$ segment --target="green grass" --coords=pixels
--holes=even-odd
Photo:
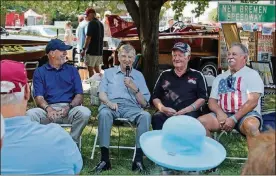
[[[84,130],[82,136],[82,154],[84,163],[83,168],[81,172],[82,175],[88,175],[95,174],[91,171],[96,165],[99,161],[100,153],[100,149],[96,148],[95,154],[93,160],[90,159],[94,142],[96,130],[97,130],[97,123],[98,123],[96,118],[98,111],[96,106],[91,106],[90,101],[88,96],[85,96],[84,105],[85,106],[90,108],[92,112],[92,116],[88,124]],[[140,173],[134,172],[131,171],[131,161],[133,154],[133,150],[129,150],[121,149],[118,153],[118,149],[110,149],[110,153],[112,168],[112,170],[103,172],[100,174],[107,175],[140,175]],[[220,140],[221,144],[226,148],[227,156],[243,157],[247,158],[247,150],[246,141],[244,137],[239,134],[232,133],[227,135],[223,135]],[[213,173],[211,174],[232,175],[239,175],[241,170],[243,161],[238,161],[226,159],[218,168],[219,169],[217,173]],[[120,144],[127,146],[134,146],[135,139],[134,138],[134,134],[131,128],[125,127],[120,127]],[[157,175],[161,174],[161,169],[148,159],[145,156],[144,163],[150,172],[146,174]],[[268,96],[265,101],[265,109],[275,109],[275,96]],[[113,126],[111,136],[111,145],[117,145],[118,140],[119,136],[118,129]],[[34,107],[33,103],[31,101],[28,106],[29,108]],[[152,110],[149,111],[152,112]]]

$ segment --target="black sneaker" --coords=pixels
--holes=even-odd
[[[132,171],[146,172],[144,171],[146,171],[145,167],[142,162],[136,161],[135,160],[132,164]]]
[[[93,173],[94,171],[96,175],[97,174],[101,172],[102,171],[111,170],[111,165],[110,161],[106,162],[104,161],[100,161],[97,165],[93,170]]]

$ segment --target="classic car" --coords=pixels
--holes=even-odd
[[[191,46],[192,54],[190,65],[191,67],[201,71],[206,75],[211,75],[216,76],[218,73],[218,48],[219,36],[218,27],[216,26],[213,27],[201,25],[194,25],[186,24],[178,20],[171,28],[159,32],[159,68],[164,69],[170,68],[172,64],[171,59],[171,50],[173,46],[176,42],[183,42],[187,43]],[[135,28],[134,22],[129,22],[125,21],[116,15],[112,15],[108,17],[112,37],[114,37],[132,44],[138,53],[142,52],[141,51],[141,47],[136,27]]]

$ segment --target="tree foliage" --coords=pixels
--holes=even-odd
[[[164,15],[167,9],[168,10],[170,7],[171,9],[170,1],[166,1],[168,2],[165,2],[163,6],[162,5],[159,17],[159,20],[162,19],[162,18]]]
[[[213,22],[218,22],[218,17],[217,10],[219,9],[215,8],[211,10],[208,15],[208,19]]]
[[[65,15],[65,17],[70,18],[71,16],[75,16],[75,19],[78,14],[83,14],[86,8],[91,7],[92,7],[103,17],[104,13],[106,10],[110,10],[113,14],[120,14],[118,15],[128,12],[125,10],[119,9],[117,8],[118,4],[123,4],[123,2],[121,1],[111,1],[113,0],[106,1],[108,0],[102,1],[86,1],[82,0],[60,1],[50,1],[46,0],[26,1],[3,1],[1,0],[1,11],[4,12],[8,10],[15,10],[20,12],[25,11],[29,9],[31,9],[40,14],[46,14],[50,18],[55,18],[61,17],[62,20]]]
[[[199,17],[200,15],[204,13],[205,9],[209,7],[209,2],[210,0],[191,1],[184,0],[180,0],[178,1],[172,1],[172,9],[174,10],[175,14],[174,18],[177,19],[182,16],[183,10],[188,3],[195,4],[196,4],[196,7],[193,11],[192,9],[192,13],[195,13],[195,17]]]

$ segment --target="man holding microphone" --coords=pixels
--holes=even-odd
[[[126,118],[137,125],[136,140],[136,155],[132,167],[132,171],[137,170],[142,171],[145,169],[142,161],[143,157],[143,153],[140,147],[139,140],[140,137],[143,133],[148,131],[151,123],[151,115],[142,109],[147,107],[150,97],[150,93],[146,85],[146,83],[142,73],[132,68],[132,66],[136,54],[134,49],[131,45],[128,44],[120,46],[118,54],[120,65],[106,70],[98,91],[100,100],[102,103],[99,109],[98,129],[100,141],[101,153],[101,160],[95,168],[95,172],[98,173],[104,170],[111,170],[111,164],[109,158],[109,154],[110,134],[114,118]]]

